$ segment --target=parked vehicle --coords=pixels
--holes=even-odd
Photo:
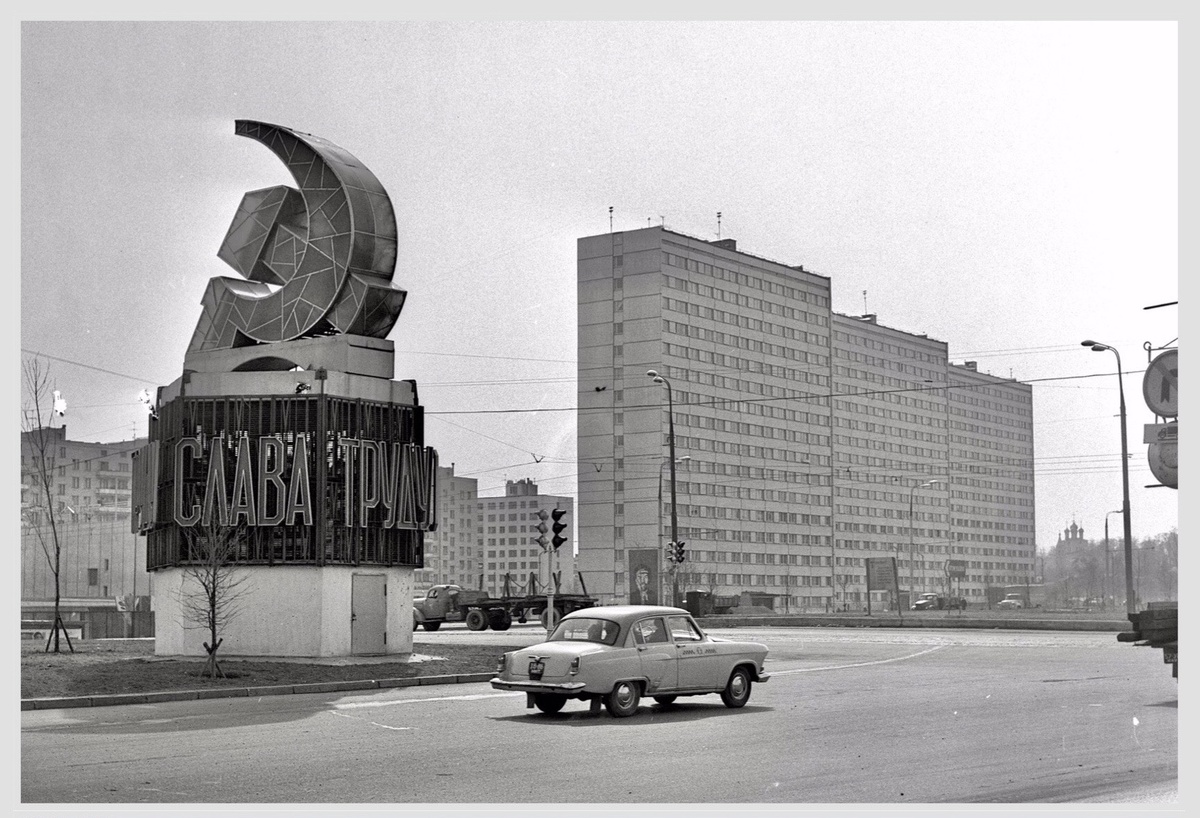
[[[1044,608],[1046,595],[1044,586],[1037,584],[1022,584],[1004,586],[1005,599],[1015,595],[1021,602],[1024,608]]]
[[[508,630],[514,620],[523,623],[530,617],[540,618],[544,626],[547,621],[546,609],[551,605],[550,595],[543,593],[504,596],[497,598],[490,597],[487,592],[466,590],[457,585],[435,585],[428,590],[425,597],[413,600],[413,613],[414,631],[419,626],[428,631],[436,631],[444,622],[464,622],[470,630],[476,631],[490,628],[500,631]],[[584,594],[553,594],[553,604],[558,619],[569,612],[594,606],[598,600]]]
[[[1172,676],[1178,679],[1178,632],[1177,601],[1156,601],[1148,603],[1147,609],[1140,612],[1127,615],[1132,625],[1129,631],[1118,633],[1117,638],[1119,642],[1130,642],[1140,646],[1147,646],[1162,649],[1164,663],[1172,665]]]
[[[1007,610],[1012,610],[1023,609],[1025,606],[1021,593],[1010,593],[997,603],[997,608]]]
[[[943,597],[936,593],[922,593],[912,605],[910,606],[911,610],[931,610],[942,609],[945,605],[945,601]]]
[[[557,714],[570,699],[587,700],[594,713],[603,705],[614,718],[634,715],[643,696],[649,696],[665,707],[680,697],[718,693],[728,708],[741,708],[749,700],[753,682],[765,682],[770,676],[762,669],[769,649],[763,644],[718,639],[705,634],[686,610],[671,607],[622,605],[586,609],[567,614],[545,642],[502,655],[492,685],[495,689],[526,691],[526,707]]]
[[[921,594],[911,606],[911,610],[922,610],[967,609],[966,600],[961,597],[945,597],[940,594],[932,592],[927,592]]]

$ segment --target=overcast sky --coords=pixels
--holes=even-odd
[[[576,494],[575,427],[576,382],[576,239],[610,229],[628,230],[655,224],[705,239],[736,239],[739,249],[831,277],[834,311],[877,314],[881,324],[947,341],[952,361],[976,360],[980,370],[1034,384],[1037,540],[1046,549],[1073,520],[1098,539],[1107,513],[1122,506],[1116,358],[1080,347],[1087,337],[1119,348],[1126,373],[1134,536],[1154,535],[1177,526],[1178,494],[1152,485],[1141,426],[1154,421],[1140,394],[1147,351],[1178,338],[1178,307],[1143,308],[1178,299],[1178,29],[1174,22],[721,22],[553,23],[532,21],[468,23],[25,23],[21,35],[21,350],[41,354],[68,403],[67,428],[72,439],[109,442],[147,434],[139,393],[177,379],[209,278],[236,274],[215,255],[244,192],[294,181],[264,145],[234,135],[234,119],[257,119],[318,135],[347,149],[371,169],[392,197],[400,232],[395,282],[410,294],[394,330],[397,379],[415,378],[428,416],[427,441],[459,475],[477,477],[481,494],[503,494],[504,481],[531,477],[546,494]]]

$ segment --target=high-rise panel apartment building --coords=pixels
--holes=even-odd
[[[585,238],[578,245],[579,355],[579,567],[591,591],[609,602],[629,599],[631,565],[654,561],[661,593],[672,585],[724,595],[750,592],[785,610],[864,605],[867,557],[896,557],[903,591],[944,590],[951,561],[967,575],[954,581],[953,591],[982,602],[988,584],[1030,572],[1034,555],[1031,402],[1030,387],[949,363],[946,343],[879,325],[874,316],[851,317],[832,313],[830,278],[738,251],[733,240],[708,242],[654,227]],[[665,561],[666,542],[684,541],[686,561],[677,567]],[[671,471],[677,501],[672,516]]]

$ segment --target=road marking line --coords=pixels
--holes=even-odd
[[[375,707],[383,707],[402,704],[432,702],[457,701],[470,701],[496,698],[524,696],[523,692],[504,692],[502,693],[480,694],[395,700],[380,702],[354,702],[333,704],[332,708],[336,710],[343,709],[355,709]]]
[[[882,660],[842,665],[776,671],[769,668],[767,670],[772,677],[779,675],[808,672],[843,669],[884,664],[915,658],[944,648],[947,645],[939,645],[909,655]]]
[[[403,731],[413,729],[409,727],[399,727],[381,724],[373,721],[368,721],[367,723],[373,726],[385,729]],[[343,718],[352,719],[358,721],[363,721],[363,719],[346,714],[335,712],[331,713]]]

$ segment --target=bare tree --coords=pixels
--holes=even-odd
[[[44,368],[38,358],[32,357],[23,361],[23,378],[30,402],[22,416],[22,479],[35,485],[34,497],[22,510],[26,520],[37,536],[54,580],[54,622],[46,646],[46,651],[60,652],[60,633],[66,637],[68,648],[74,653],[73,646],[61,617],[61,589],[62,547],[59,534],[59,510],[54,501],[55,444],[63,436],[55,432],[53,422],[61,407],[53,405],[48,411],[43,404],[57,395],[52,393],[48,366]]]
[[[1156,575],[1161,596],[1159,598],[1169,600],[1177,600],[1178,592],[1178,530],[1173,528],[1170,532],[1158,535],[1155,539],[1156,549],[1160,556],[1157,565]]]
[[[185,586],[180,597],[180,610],[185,622],[208,629],[210,641],[203,644],[208,656],[204,673],[210,677],[225,676],[217,660],[217,651],[224,638],[220,635],[239,612],[239,601],[246,576],[238,573],[236,560],[243,548],[247,533],[245,525],[223,526],[215,522],[182,529],[187,551],[187,560],[181,565]],[[193,583],[191,588],[186,586],[189,580]]]
[[[836,574],[836,578],[842,590],[843,607],[847,610],[849,609],[848,594],[848,588],[851,582],[854,578],[853,574],[846,573]]]

